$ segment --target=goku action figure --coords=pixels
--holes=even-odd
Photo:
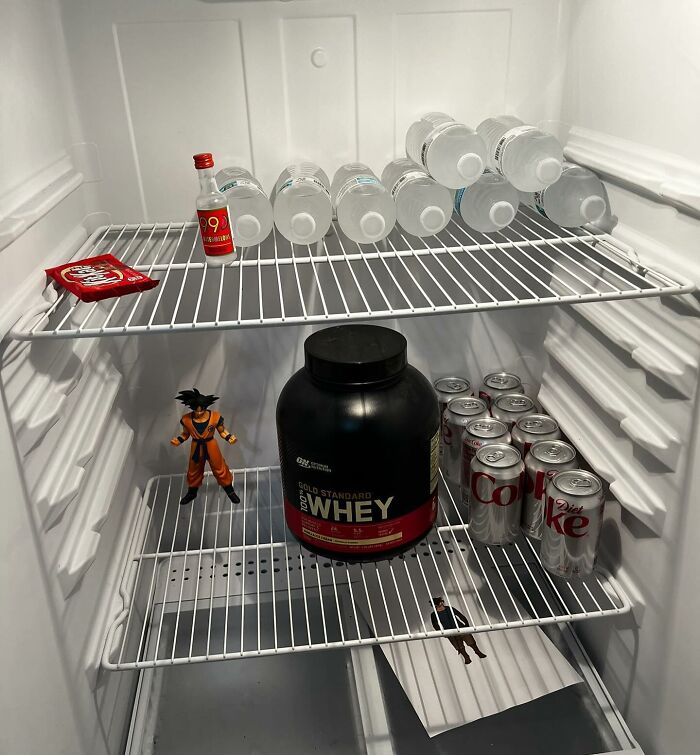
[[[215,430],[227,442],[232,445],[238,439],[224,426],[224,420],[219,413],[208,408],[219,398],[213,395],[205,395],[194,389],[181,391],[176,398],[192,410],[181,418],[182,433],[170,440],[172,445],[178,446],[185,442],[188,438],[192,438],[187,475],[188,491],[181,500],[180,505],[188,504],[195,500],[203,480],[205,464],[208,461],[214,477],[232,502],[238,504],[240,500],[233,488],[233,475],[222,454],[215,438]]]

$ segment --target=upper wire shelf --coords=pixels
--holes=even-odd
[[[277,466],[237,470],[235,480],[242,504],[233,506],[209,474],[194,505],[178,506],[185,484],[183,475],[159,476],[149,480],[135,525],[120,589],[122,607],[108,631],[101,665],[113,671],[411,640],[456,634],[456,630],[435,630],[431,623],[432,597],[438,595],[470,619],[470,633],[567,622],[629,612],[631,604],[613,577],[600,571],[582,580],[563,581],[552,578],[543,569],[533,545],[525,536],[505,547],[484,546],[472,540],[458,504],[442,480],[437,524],[425,539],[402,555],[376,562],[353,564],[312,554],[293,538],[285,526],[280,475]]]
[[[97,230],[75,256],[79,259],[109,252],[130,266],[160,280],[160,285],[151,291],[89,304],[49,285],[40,301],[21,317],[10,333],[15,339],[70,338],[334,322],[488,310],[562,303],[575,303],[689,293],[695,285],[679,276],[639,265],[609,234],[560,228],[528,208],[521,208],[513,223],[501,232],[481,235],[454,219],[439,235],[423,239],[407,235],[397,226],[389,237],[379,244],[359,245],[346,238],[334,223],[332,232],[315,246],[292,245],[274,230],[263,244],[243,250],[242,260],[220,268],[206,265],[196,223],[112,225]]]

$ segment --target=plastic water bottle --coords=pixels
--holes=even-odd
[[[526,125],[518,118],[506,115],[484,120],[477,128],[486,145],[488,166],[492,171],[500,173],[519,191],[530,192],[538,191],[555,182],[561,174],[563,157],[562,148],[557,139],[534,126]]]
[[[509,225],[515,217],[520,199],[517,191],[502,175],[487,171],[471,186],[457,190],[455,194],[454,206],[455,210],[470,227],[480,232],[487,233],[497,231]]]
[[[290,241],[297,244],[312,244],[323,238],[330,226],[332,215],[330,185],[327,175],[320,167],[313,163],[306,162],[288,166],[280,175],[275,186],[273,197],[273,212],[275,225],[281,234]]]
[[[435,112],[425,114],[422,118],[411,125],[406,136],[406,152],[408,157],[418,164],[422,165],[434,179],[444,186],[455,189],[470,185],[478,179],[485,167],[486,153],[485,145],[480,135],[473,129],[456,121],[447,114]]]
[[[450,191],[436,181],[420,166],[408,159],[402,158],[389,163],[382,172],[381,181],[393,197],[396,205],[396,220],[407,233],[421,237],[437,234],[446,226],[450,219],[452,211],[452,199]]]
[[[586,168],[565,162],[562,173],[558,181],[542,190],[534,193],[521,193],[522,202],[531,207],[558,225],[565,227],[576,227],[599,220],[605,213],[608,205],[605,187],[597,176]]]
[[[219,171],[216,175],[216,181],[220,191],[226,196],[231,218],[234,239],[239,247],[247,247],[259,244],[266,239],[272,229],[273,221],[272,206],[259,181],[253,177],[251,173],[242,167],[228,167]]]
[[[343,233],[355,242],[365,244],[377,242],[386,237],[392,229],[396,220],[396,208],[392,196],[367,165],[360,163],[350,163],[339,168],[334,177],[331,188],[332,201],[336,209],[338,222]]]

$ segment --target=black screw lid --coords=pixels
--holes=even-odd
[[[314,333],[306,339],[304,344],[305,360],[305,367],[314,378],[326,382],[344,385],[363,385],[382,382],[398,376],[407,366],[407,342],[403,335],[393,330],[377,326],[358,324],[350,324],[323,329]]]

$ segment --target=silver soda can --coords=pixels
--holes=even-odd
[[[490,406],[497,397],[503,395],[522,392],[522,383],[520,378],[515,374],[504,372],[497,372],[486,375],[479,390],[479,397],[487,401]]]
[[[434,381],[433,386],[438,400],[440,412],[441,421],[448,402],[455,398],[473,396],[474,394],[470,381],[462,377],[452,376],[450,377],[443,377]],[[444,433],[444,426],[442,426],[440,436],[440,457],[443,452],[442,445],[442,440]]]
[[[604,502],[602,481],[596,476],[586,471],[577,469],[560,472],[552,477],[547,485],[543,532],[540,556],[543,566],[553,575],[566,578],[587,576],[592,572],[595,564],[603,518]]]
[[[532,444],[524,460],[525,468],[525,475],[521,525],[524,532],[533,538],[542,539],[543,515],[547,483],[557,472],[575,469],[577,465],[576,451],[572,445],[560,440],[542,440]]]
[[[492,403],[491,408],[492,416],[504,422],[510,431],[518,419],[537,411],[533,400],[524,394],[518,393],[511,393],[497,397]]]
[[[476,540],[491,545],[502,545],[513,542],[520,530],[522,486],[524,466],[519,451],[512,446],[504,444],[494,444],[479,449],[471,463],[470,484],[470,515],[469,532]]]
[[[552,418],[547,415],[541,414],[530,414],[518,419],[511,430],[512,442],[520,451],[524,459],[530,449],[531,445],[538,441],[547,440],[555,440],[561,438],[561,432],[558,423]]]
[[[500,444],[510,444],[511,436],[505,424],[499,420],[489,417],[471,420],[465,427],[462,440],[462,467],[460,483],[463,503],[468,507],[469,497],[469,483],[471,467],[471,462],[479,448],[487,445]]]
[[[442,460],[443,470],[447,477],[456,483],[460,482],[462,459],[462,442],[464,430],[468,423],[477,418],[489,418],[489,411],[485,401],[476,397],[462,397],[449,401],[443,415],[442,427],[443,431],[443,455]]]

